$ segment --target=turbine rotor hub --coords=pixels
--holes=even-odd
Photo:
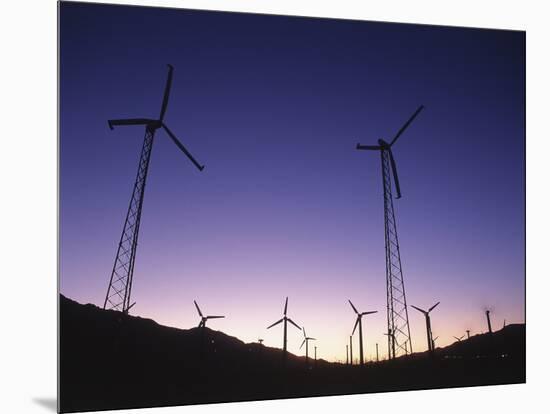
[[[150,130],[148,131],[153,132],[162,127],[162,123],[160,120],[156,120],[152,122],[151,121],[148,125],[147,123],[147,130]]]
[[[389,149],[390,148],[390,144],[383,140],[384,139],[380,139],[379,138],[378,143],[381,147],[385,149]]]

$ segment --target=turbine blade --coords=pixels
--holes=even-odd
[[[316,338],[315,338],[314,338],[311,337],[306,339],[310,340],[316,340]]]
[[[194,303],[199,315],[202,317],[203,317],[203,315],[196,301],[194,299]]]
[[[159,118],[161,122],[164,118],[164,117],[167,107],[172,82],[173,66],[169,64],[168,65],[168,75],[166,83],[165,88],[162,104]]]
[[[286,317],[287,312],[288,298],[289,297],[286,297],[284,309],[284,314]]]
[[[439,302],[437,302],[437,303],[430,308],[429,307],[428,313],[430,312],[441,303]]]
[[[306,339],[304,339],[299,349],[301,349],[305,343],[306,341]]]
[[[362,145],[358,143],[356,146],[356,149],[359,150],[381,150],[381,147],[379,146],[374,146]]]
[[[304,336],[305,339],[307,337],[306,332],[304,327],[302,327],[303,332]]]
[[[286,319],[297,328],[300,330],[301,330],[301,327],[299,326],[293,321],[289,318]]]
[[[369,311],[361,313],[361,316],[366,315],[377,313],[377,311]]]
[[[425,314],[427,313],[427,312],[420,308],[413,305],[411,305],[413,308]]]
[[[353,336],[358,324],[359,324],[359,321],[360,317],[358,316],[352,332],[352,336]]]
[[[351,300],[348,299],[348,301],[356,314],[360,314],[359,313],[351,301]]]
[[[191,154],[178,139],[169,129],[163,122],[162,126],[179,149],[187,155],[187,156],[200,171],[204,170],[204,165],[201,166],[195,159]]]
[[[207,319],[224,318],[226,317],[224,316],[206,316]]]
[[[108,120],[108,124],[110,129],[112,130],[114,126],[140,125],[147,125],[156,123],[157,121],[152,119],[144,118],[133,118],[131,119],[120,119]]]
[[[397,168],[396,165],[391,149],[388,150],[389,153],[390,161],[392,169],[395,185],[397,194],[396,198],[398,199],[401,198],[401,192],[399,180],[397,172]]]
[[[409,119],[401,128],[393,139],[390,144],[390,146],[392,146],[400,136],[408,127],[425,106],[421,105],[419,107]]]
[[[283,321],[284,320],[283,318],[279,320],[266,328],[266,329],[270,329],[270,328],[275,326]]]

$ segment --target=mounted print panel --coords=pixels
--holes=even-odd
[[[517,383],[525,383],[525,32],[407,24],[68,2],[59,2],[60,239],[59,348],[59,399],[61,412],[153,407]]]

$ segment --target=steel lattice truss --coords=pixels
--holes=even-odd
[[[104,305],[105,309],[117,310],[127,313],[133,304],[130,303],[134,267],[142,209],[144,193],[147,175],[152,148],[155,129],[147,126],[146,130],[136,178],[131,199],[119,244]]]
[[[159,129],[163,129],[176,146],[186,155],[200,172],[205,166],[200,164],[164,122],[164,117],[167,109],[172,81],[173,71],[173,66],[168,64],[168,74],[159,117],[158,119],[142,118],[111,119],[107,121],[111,130],[120,126],[145,126],[145,135],[136,178],[121,237],[119,243],[104,304],[104,309],[110,309],[120,311],[126,314],[134,304],[130,300],[132,288],[134,268],[142,210],[145,187],[155,132]]]
[[[387,315],[388,335],[388,354],[394,358],[401,355],[412,353],[412,346],[409,325],[404,282],[401,263],[400,252],[393,204],[390,163],[390,155],[388,150],[381,150],[381,159],[384,195],[385,246],[386,258]]]

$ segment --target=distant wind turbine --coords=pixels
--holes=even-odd
[[[452,336],[459,342],[461,342],[465,335],[463,335],[460,337]]]
[[[492,333],[492,329],[490,317],[490,310],[488,309],[484,312],[486,313],[486,317],[488,326],[488,330],[491,335]]]
[[[300,326],[299,326],[291,319],[287,317],[288,297],[286,297],[283,316],[284,317],[266,328],[269,329],[277,325],[282,322],[283,322],[284,329],[283,340],[283,353],[286,357],[287,349],[287,322],[289,322],[293,325],[298,329],[301,330]]]
[[[352,300],[348,300],[352,308],[356,314],[357,315],[355,324],[352,333],[352,337],[358,325],[359,327],[359,343],[360,351],[359,349],[360,355],[360,365],[364,364],[363,348],[363,344],[362,321],[362,317],[370,314],[377,313],[377,311],[369,311],[360,313],[356,308],[351,301]]]
[[[349,337],[349,342],[350,358],[350,365],[353,365],[353,349],[352,344],[353,346],[352,340],[352,336]]]
[[[314,352],[315,366],[317,363],[317,346],[315,346],[314,348]]]
[[[302,326],[303,336],[304,334],[304,339],[300,347],[300,349],[302,348],[305,343],[306,347],[306,366],[308,363],[308,347],[309,341],[315,341],[316,339],[317,338],[308,337],[306,334],[305,328],[303,327]]]
[[[432,338],[431,323],[429,314],[434,308],[438,306],[440,302],[438,302],[426,311],[420,308],[413,305],[411,305],[413,308],[424,314],[425,317],[427,334],[428,349],[431,353],[433,350],[433,343]]]
[[[212,315],[204,316],[201,311],[196,301],[194,301],[195,306],[199,315],[201,318],[200,322],[199,323],[198,328],[204,328],[208,319],[225,318],[225,316],[218,316]]]

